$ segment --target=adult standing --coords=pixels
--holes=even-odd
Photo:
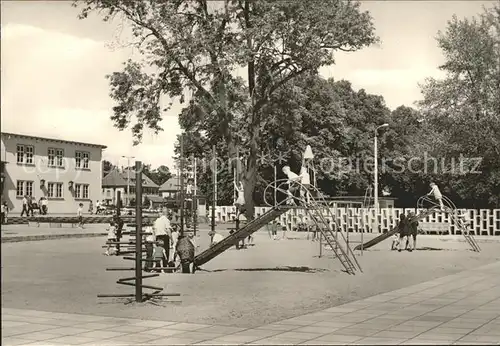
[[[26,214],[31,214],[32,218],[33,217],[34,211],[34,205],[33,201],[34,197],[29,197],[28,195],[27,202],[28,213]]]
[[[89,203],[89,208],[88,210],[91,215],[93,214],[93,203],[91,199]]]
[[[409,220],[404,214],[400,214],[400,221],[398,225],[399,233],[399,245],[398,252],[401,252],[403,246],[406,246],[406,240],[410,232],[410,227]]]
[[[410,224],[409,227],[409,233],[407,243],[407,248],[410,252],[414,250],[416,250],[416,240],[418,232],[418,224],[419,226],[418,218],[417,220],[414,213],[410,213],[409,217],[408,219]]]
[[[165,248],[166,254],[167,259],[170,258],[170,247],[172,244],[171,223],[168,217],[168,209],[165,207],[163,207],[160,216],[155,220],[153,230],[155,237],[156,241],[160,240],[164,242],[163,243]]]
[[[22,200],[22,207],[21,218],[26,212],[26,216],[29,216],[28,209],[28,197],[29,196],[25,195]]]

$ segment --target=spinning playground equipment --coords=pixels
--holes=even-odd
[[[135,267],[129,267],[107,268],[106,271],[135,271],[135,276],[117,279],[117,284],[135,287],[135,294],[99,294],[97,298],[131,298],[135,297],[136,302],[142,302],[148,299],[159,297],[181,296],[179,293],[161,293],[164,288],[150,285],[143,285],[143,279],[160,276],[156,273],[152,274],[143,275],[143,262],[151,262],[154,260],[147,258],[142,258],[145,253],[145,249],[142,243],[142,236],[152,234],[142,231],[143,223],[141,203],[137,203],[136,207],[135,224],[127,225],[135,228],[135,232],[122,232],[122,235],[128,235],[132,238],[128,241],[123,241],[119,239],[115,242],[108,242],[108,244],[119,246],[121,245],[125,247],[124,251],[120,251],[119,254],[135,254],[135,257],[123,257],[124,260],[131,260],[135,262]],[[142,201],[142,165],[140,161],[136,161],[135,169],[136,173],[136,201]],[[171,271],[176,269],[176,267],[162,267],[156,269],[163,270],[167,270]],[[144,293],[142,289],[149,289],[154,291],[151,293]],[[182,219],[183,216],[181,211],[181,227],[183,226]],[[183,198],[181,193],[181,202],[183,202]]]
[[[361,266],[359,264],[343,233],[338,226],[327,202],[322,196],[321,192],[316,187],[312,186],[307,187],[298,182],[293,183],[293,186],[303,191],[300,197],[293,197],[294,202],[295,200],[300,205],[288,205],[288,198],[278,203],[269,203],[267,200],[267,193],[268,189],[274,189],[288,195],[288,190],[283,188],[283,185],[288,184],[288,179],[279,179],[267,185],[264,191],[264,202],[272,208],[261,216],[250,221],[244,226],[218,243],[203,252],[195,257],[195,265],[198,267],[206,263],[244,239],[275,219],[291,209],[305,209],[316,224],[320,233],[324,238],[326,242],[339,260],[347,273],[354,274],[358,270],[362,272]]]
[[[417,202],[417,210],[421,212],[411,218],[410,217],[410,222],[419,221],[434,213],[440,212],[449,214],[470,247],[472,251],[480,252],[481,250],[476,240],[465,223],[458,215],[457,209],[453,202],[447,197],[443,195],[442,200],[444,207],[445,208],[441,209],[439,203],[425,195],[419,198]],[[358,245],[354,250],[359,250],[361,247],[365,249],[369,248],[390,237],[399,232],[398,225],[397,225],[392,229],[363,244]],[[426,208],[426,205],[431,205],[431,208]]]

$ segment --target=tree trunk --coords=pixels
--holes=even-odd
[[[253,133],[250,143],[250,147],[249,156],[246,163],[245,168],[244,190],[245,200],[245,216],[248,220],[252,220],[254,217],[254,210],[255,206],[253,197],[254,191],[256,185],[257,177],[257,141],[255,135],[255,130]]]

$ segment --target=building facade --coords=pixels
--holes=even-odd
[[[48,199],[48,214],[75,214],[79,203],[84,203],[84,210],[88,210],[89,203],[101,199],[102,168],[101,164],[102,152],[107,146],[102,145],[47,138],[11,133],[1,132],[2,150],[2,202],[6,201],[12,214],[21,213],[23,196],[31,196],[38,202],[42,196]]]

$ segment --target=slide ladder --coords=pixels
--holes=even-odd
[[[315,223],[329,247],[341,263],[347,273],[354,274],[358,270],[362,272],[362,269],[358,262],[343,233],[337,223],[335,217],[331,211],[331,209],[319,190],[315,187],[311,185],[307,187],[295,181],[294,186],[306,193],[299,197],[294,197],[294,201],[298,208],[305,209]],[[268,188],[275,188],[286,195],[288,191],[282,185],[287,185],[288,179],[279,179],[267,186],[264,192],[264,200],[266,204],[270,205],[266,199]]]
[[[444,208],[441,211],[439,203],[425,195],[419,198],[417,202],[417,207],[420,209],[425,208],[425,204],[431,204],[436,211],[440,211],[446,213],[450,215],[453,221],[460,231],[469,245],[472,251],[479,252],[481,251],[480,247],[475,238],[471,233],[468,227],[462,219],[458,216],[458,212],[456,207],[454,203],[447,197],[443,195],[442,199]]]
[[[383,233],[376,237],[363,244],[360,244],[353,249],[355,250],[362,250],[360,248],[367,249],[389,238],[400,231],[399,230],[397,223],[389,232]],[[410,219],[412,221],[419,221],[436,212],[439,208],[433,208],[421,212]]]
[[[259,217],[250,221],[237,231],[228,236],[218,243],[210,247],[206,250],[196,256],[193,263],[198,267],[206,263],[238,243],[241,240],[243,240],[289,210],[294,207],[292,207],[281,205],[277,205]]]
[[[441,210],[439,203],[425,195],[419,198],[417,202],[417,211],[421,210],[417,215],[413,216],[409,221],[419,221],[437,212],[447,213],[451,215],[455,223],[460,230],[462,234],[473,251],[479,252],[480,248],[474,237],[470,233],[467,227],[462,220],[458,217],[455,205],[447,196],[443,196],[443,210]],[[354,250],[360,250],[361,246],[365,249],[369,248],[385,240],[398,232],[398,224],[389,231],[378,236],[362,245],[358,245]],[[430,208],[426,207],[430,204]]]

